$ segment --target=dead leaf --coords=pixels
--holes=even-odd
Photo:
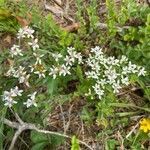
[[[12,66],[14,65],[14,60],[8,59],[7,60],[9,65]]]
[[[23,27],[27,26],[31,23],[22,17],[20,16],[19,16],[15,16],[19,24]]]
[[[66,30],[64,31],[72,32],[77,31],[79,28],[79,23],[73,23],[73,24],[68,26],[62,29]]]
[[[7,43],[7,44],[11,44],[11,36],[9,35],[7,35],[4,39],[3,41]]]
[[[50,6],[46,4],[45,5],[45,9],[50,11],[56,15],[62,15],[63,13],[62,7],[61,9],[59,6]]]

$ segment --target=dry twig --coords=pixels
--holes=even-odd
[[[24,122],[22,121],[18,114],[17,115],[16,119],[20,119],[16,121],[19,121],[17,122],[13,122],[5,118],[4,117],[3,123],[13,128],[17,129],[16,133],[15,133],[9,148],[9,150],[13,150],[15,144],[19,136],[23,131],[28,130],[34,130],[40,133],[49,134],[50,134],[63,137],[66,138],[71,139],[71,137],[65,134],[63,134],[56,132],[46,130],[40,129],[33,124]],[[79,139],[79,143],[83,145],[88,148],[88,149],[93,150],[89,145],[84,142],[80,140]]]

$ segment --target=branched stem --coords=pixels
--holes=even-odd
[[[5,118],[3,121],[4,123],[5,124],[11,127],[12,128],[13,128],[17,129],[16,133],[15,133],[10,146],[9,149],[9,150],[13,150],[15,144],[19,136],[23,131],[28,130],[34,130],[40,133],[49,134],[60,136],[66,138],[71,139],[71,136],[69,136],[65,134],[63,134],[56,132],[46,130],[40,129],[33,124],[24,122],[23,123],[22,119],[20,124],[20,118],[17,114],[18,117],[17,118],[19,117],[19,121],[17,122],[13,122]],[[93,150],[93,148],[91,147],[86,143],[80,140],[79,139],[79,143],[87,147],[88,149]]]

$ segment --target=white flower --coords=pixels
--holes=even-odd
[[[20,28],[17,34],[17,38],[20,39],[21,38],[25,38],[25,32],[24,28]]]
[[[82,57],[81,53],[77,53],[76,55],[77,61],[78,59],[78,64],[83,64]]]
[[[90,66],[92,65],[92,59],[89,55],[89,57],[86,61],[87,65]]]
[[[36,63],[34,64],[41,64],[42,62],[41,58],[45,55],[44,54],[40,55],[36,53],[33,53],[33,54],[36,58]]]
[[[29,80],[30,74],[26,74],[28,75],[21,76],[19,79],[19,83],[24,83],[27,87],[31,86],[29,84]]]
[[[103,87],[104,89],[104,87],[107,83],[106,79],[101,79],[97,81],[97,84],[101,85]]]
[[[67,55],[64,59],[64,60],[66,64],[67,65],[73,66],[71,65],[73,64],[75,60],[69,56]]]
[[[18,90],[20,89],[16,86],[15,88],[10,89],[10,91],[4,91],[3,97],[2,101],[3,100],[5,104],[3,105],[10,107],[14,106],[12,105],[15,104],[18,102],[13,99],[18,96],[22,96],[22,94],[23,90]]]
[[[53,79],[56,79],[59,69],[57,67],[53,66],[52,67],[51,69],[50,67],[50,73],[48,74],[53,76]]]
[[[102,90],[97,91],[97,94],[99,98],[100,100],[104,94],[104,90],[100,89]]]
[[[10,50],[10,53],[12,57],[17,56],[18,55],[23,56],[22,51],[18,45],[13,45]]]
[[[39,76],[40,79],[41,77],[45,78],[45,74],[46,70],[41,70],[33,72]]]
[[[114,65],[119,66],[119,60],[117,58],[116,60],[114,56],[112,57],[113,56],[109,57],[108,56],[107,63],[108,65],[112,65],[116,66]]]
[[[7,102],[6,100],[4,105],[10,107],[14,106],[13,105],[13,104],[17,104],[17,102],[16,101],[12,99],[8,99]]]
[[[10,66],[9,70],[7,71],[6,76],[13,76],[15,74],[15,70],[13,66]]]
[[[102,62],[102,64],[105,62],[107,62],[107,60],[103,54],[99,54],[101,55],[95,55],[94,58],[96,60],[100,63]],[[105,60],[104,61],[104,59],[105,59]]]
[[[22,74],[26,74],[26,72],[24,70],[25,68],[21,66],[18,67],[20,68],[16,71],[15,72],[13,76],[17,78],[19,78]]]
[[[104,94],[104,90],[101,89],[100,85],[96,83],[94,86],[92,86],[96,94],[98,95],[99,99],[101,99]]]
[[[25,30],[24,28],[26,36],[29,38],[34,38],[33,34],[35,31],[29,27],[28,28],[27,26]]]
[[[120,74],[117,74],[115,69],[111,69],[113,68],[111,67],[109,68],[105,71],[104,72],[105,75],[108,79],[108,83],[110,84],[114,83],[117,78],[119,75]]]
[[[124,75],[126,75],[131,72],[129,71],[127,66],[126,66],[122,68],[122,74]]]
[[[98,79],[100,74],[94,71],[87,71],[89,72],[85,72],[85,74],[87,77],[88,78]]]
[[[96,48],[91,48],[91,52],[95,54],[97,56],[103,54],[102,50],[103,49],[98,46],[94,47]]]
[[[137,67],[137,65],[131,63],[131,61],[129,61],[128,67],[128,71],[131,73],[137,73],[138,72]]]
[[[100,67],[99,62],[95,62],[91,63],[91,66],[92,70],[96,70],[94,71],[99,72],[100,71]]]
[[[99,92],[100,86],[100,85],[96,83],[94,86],[92,86],[95,92],[97,93],[98,90]]]
[[[24,106],[25,104],[27,108],[31,107],[32,105],[36,107],[37,107],[37,103],[35,101],[35,97],[37,93],[38,92],[34,92],[34,93],[28,95],[29,98],[28,98],[26,102],[24,102]]]
[[[75,48],[71,47],[68,47],[67,50],[68,53],[72,60],[73,58],[73,61],[76,57],[77,59],[77,51],[76,53]]]
[[[62,55],[59,53],[52,53],[52,57],[54,58],[57,63],[61,57],[62,59]]]
[[[130,84],[129,81],[128,77],[125,77],[121,76],[121,83],[127,86]]]
[[[16,96],[16,94],[15,94],[10,91],[4,91],[3,97],[3,101],[8,101],[6,100],[12,101],[14,99],[12,98]]]
[[[120,60],[120,64],[122,64],[124,62],[128,62],[128,58],[124,55],[123,54]]]
[[[70,70],[70,67],[68,66],[63,65],[60,67],[59,74],[60,75],[66,76],[68,73],[70,75],[71,74],[69,70]]]
[[[123,88],[120,86],[120,81],[118,79],[118,81],[113,83],[112,86],[112,87],[114,91],[112,92],[116,93],[119,93],[119,89]]]
[[[76,49],[73,47],[67,47],[68,53],[70,52],[68,51],[74,51]]]
[[[21,66],[18,67],[20,68],[16,71],[15,72],[13,75],[13,77],[18,78],[19,82],[19,83],[23,83],[27,86],[29,87],[29,83],[28,80],[30,76],[30,74],[27,74],[26,71],[24,71],[25,68]]]
[[[144,67],[139,67],[138,70],[139,68],[138,76],[145,76],[146,72]]]
[[[36,91],[33,93],[28,95],[28,98],[29,96],[31,100],[35,100],[35,97],[37,93]]]
[[[29,27],[27,26],[23,28],[20,28],[17,34],[17,37],[18,39],[28,37],[26,38],[31,38],[29,37],[34,38],[33,34],[35,31]]]
[[[39,48],[38,41],[38,39],[33,39],[32,42],[28,42],[29,45],[32,46],[32,47],[34,51]]]
[[[100,57],[102,58],[99,58],[100,64],[102,65],[107,69],[110,67],[107,63],[108,59],[104,57]]]
[[[23,90],[18,90],[20,89],[16,86],[13,90],[12,88],[11,91],[14,95],[18,96],[22,96],[22,94]]]

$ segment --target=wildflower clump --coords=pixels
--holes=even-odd
[[[130,76],[134,74],[138,76],[145,76],[146,72],[144,68],[145,67],[138,66],[134,64],[130,61],[128,59],[126,56],[123,56],[119,59],[117,59],[113,56],[108,57],[105,55],[100,47],[96,46],[96,47],[91,49],[91,54],[90,52],[89,57],[86,61],[87,66],[87,70],[85,73],[87,78],[91,79],[93,82],[93,84],[86,95],[92,95],[92,93],[94,93],[99,97],[97,98],[102,99],[102,96],[104,96],[106,91],[110,88],[112,89],[114,93],[119,93],[119,90],[124,86],[126,86],[130,84]]]
[[[32,80],[32,78],[37,79],[37,76],[32,76],[34,75],[38,75],[38,78],[44,78],[47,76],[53,77],[54,80],[57,77],[62,76],[71,75],[71,71],[72,67],[75,63],[81,64],[82,62],[82,58],[81,53],[77,53],[74,47],[69,47],[68,46],[66,55],[56,52],[57,53],[48,52],[50,51],[41,54],[40,48],[37,37],[35,37],[35,31],[29,27],[27,26],[23,28],[20,28],[17,34],[17,40],[18,38],[17,44],[12,45],[12,46],[9,51],[9,54],[14,63],[9,66],[9,68],[5,74],[8,77],[17,79],[18,83],[23,85],[27,88],[33,88],[30,84],[30,80]],[[4,92],[3,97],[4,105],[11,107],[14,105],[12,104],[17,104],[17,101],[13,99],[19,95],[17,95],[13,93],[13,89],[12,88],[10,92],[6,91]],[[28,98],[26,102],[22,102],[28,108],[32,106],[33,106],[37,107],[37,103],[35,101],[35,97],[37,93],[38,92],[33,92],[33,94],[31,94],[27,95]],[[48,56],[53,60],[51,65],[45,64],[44,60],[45,54],[49,54],[46,56]],[[24,45],[26,45],[26,48],[24,48]]]
[[[144,119],[140,120],[140,130],[144,131],[145,133],[150,132],[150,118],[142,118]]]
[[[28,88],[30,87],[29,80],[30,76],[31,78],[31,73],[37,74],[40,77],[38,78],[45,77],[45,73],[46,71],[44,66],[42,63],[41,57],[43,57],[43,55],[39,55],[38,52],[33,52],[38,49],[39,49],[38,40],[33,34],[35,33],[35,31],[29,27],[27,26],[23,28],[20,28],[17,34],[18,44],[15,44],[10,48],[9,53],[11,56],[11,58],[15,60],[16,64],[15,63],[11,65],[9,69],[5,74],[7,77],[13,77],[17,79],[19,84],[23,84],[24,85]],[[16,86],[17,87],[13,88],[9,91],[4,91],[3,95],[2,95],[5,107],[6,106],[11,107],[15,104],[17,104],[17,102],[15,98],[18,96],[22,96],[22,94],[23,90],[18,90],[20,89]],[[35,101],[35,97],[37,93],[38,92],[34,92],[33,94],[26,95],[29,97],[26,102],[22,103],[27,106],[27,108],[31,107],[33,104],[36,108],[37,106],[37,105]],[[26,65],[28,64],[28,60],[26,61],[20,61],[19,66],[18,67],[17,60],[21,59],[19,58],[24,56],[25,55],[32,55],[30,56],[34,57],[35,63],[30,65]],[[24,50],[22,45],[23,41],[24,39],[27,43],[29,48],[27,49],[29,50]],[[30,70],[30,72],[28,68],[32,69]]]
[[[37,37],[35,37],[35,31],[29,27],[25,27],[18,30],[17,34],[18,44],[14,44],[9,50],[9,54],[14,63],[9,66],[9,68],[5,74],[8,78],[9,77],[17,79],[17,84],[21,84],[30,90],[29,88],[32,88],[30,81],[36,81],[34,80],[40,81],[37,79],[42,79],[50,77],[54,79],[61,77],[64,77],[68,75],[73,76],[77,76],[74,68],[80,65],[84,71],[83,76],[85,76],[85,80],[91,80],[90,84],[89,93],[85,94],[92,97],[96,95],[97,99],[102,99],[107,92],[108,91],[113,90],[114,93],[118,93],[121,88],[130,84],[130,77],[133,73],[138,76],[145,76],[146,72],[144,68],[131,63],[126,56],[122,56],[119,60],[112,56],[107,57],[99,46],[92,48],[88,58],[83,58],[81,53],[76,51],[75,47],[67,47],[65,51],[55,52],[51,52],[47,50],[40,48],[39,41]],[[17,95],[13,93],[13,88],[9,91],[11,92],[5,91],[3,95],[3,100],[6,106],[12,107],[12,105],[18,103],[13,99],[17,96],[21,96],[21,93]],[[38,92],[33,92],[33,94],[26,95],[28,98],[26,102],[22,103],[28,108],[31,106],[37,107],[37,103],[35,101],[35,96]],[[21,44],[24,43],[24,45]]]

